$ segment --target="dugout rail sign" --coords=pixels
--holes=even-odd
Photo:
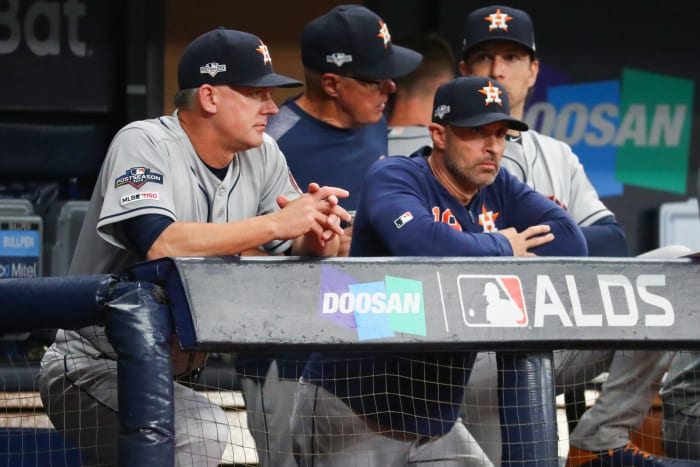
[[[284,346],[352,347],[393,349],[397,346],[427,349],[464,348],[519,349],[613,345],[617,348],[687,348],[700,347],[700,297],[698,286],[700,263],[695,259],[654,260],[631,258],[333,258],[327,259],[214,257],[210,258],[172,258],[139,264],[131,269],[132,278],[165,284],[182,347],[208,350]]]

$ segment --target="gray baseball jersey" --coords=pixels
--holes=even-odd
[[[562,205],[580,226],[588,226],[601,219],[614,214],[602,203],[587,176],[581,163],[568,144],[530,130],[522,133],[522,145],[512,141],[507,141],[502,164],[508,171],[537,191]]]
[[[299,195],[282,153],[273,139],[264,133],[262,146],[236,153],[223,180],[219,179],[198,157],[176,114],[132,123],[118,131],[109,148],[95,187],[71,265],[70,274],[88,274],[119,273],[127,266],[139,260],[135,253],[128,250],[119,222],[144,214],[158,214],[167,216],[176,221],[221,223],[245,219],[279,210],[275,197],[282,194],[291,199]],[[103,327],[82,328],[79,333],[90,340],[94,346],[111,356],[115,354],[104,336]],[[271,254],[281,253],[291,245],[291,240],[285,241],[275,240],[263,246]]]
[[[414,126],[395,126],[389,128],[388,137],[388,155],[393,156],[397,155],[404,156],[409,156],[414,152],[427,145],[432,146],[433,142],[428,127],[416,125]]]

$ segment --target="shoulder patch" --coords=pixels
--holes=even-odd
[[[115,181],[115,189],[125,185],[130,185],[138,190],[147,183],[151,182],[161,184],[163,183],[163,177],[161,174],[154,172],[149,168],[143,167],[132,167],[134,168],[127,169],[124,175],[119,176]]]

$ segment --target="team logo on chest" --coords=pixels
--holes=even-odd
[[[482,212],[479,216],[479,225],[483,226],[483,232],[488,233],[498,231],[495,223],[500,214],[499,212],[495,212],[488,210],[484,203],[482,205]]]
[[[126,170],[125,174],[119,177],[115,181],[115,189],[125,185],[130,185],[138,190],[147,183],[151,182],[161,184],[163,183],[163,177],[161,174],[154,172],[149,168],[143,167],[134,167]]]

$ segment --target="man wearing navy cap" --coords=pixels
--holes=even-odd
[[[355,219],[351,256],[586,256],[587,250],[581,231],[562,208],[500,169],[508,129],[524,131],[528,125],[509,115],[508,95],[498,83],[488,78],[460,77],[441,85],[435,95],[430,129],[434,148],[426,147],[408,157],[388,157],[373,164],[366,176]],[[374,352],[316,352],[310,358],[300,383],[292,423],[301,466],[474,465],[493,465],[469,435],[458,416],[475,353],[450,352],[382,354]]]
[[[560,391],[582,384],[603,371],[609,371],[609,376],[595,405],[585,413],[570,436],[570,448],[567,466],[614,466],[623,465],[646,467],[673,465],[671,460],[651,456],[630,442],[630,431],[639,428],[658,390],[660,381],[673,354],[669,352],[649,351],[614,352],[610,349],[603,350],[555,352],[556,382]],[[628,255],[625,235],[614,215],[600,199],[578,158],[567,143],[531,130],[523,131],[509,130],[502,165],[519,179],[564,207],[579,225],[585,237],[590,256],[620,257]],[[505,5],[492,5],[473,10],[466,18],[463,42],[463,59],[459,67],[463,75],[478,75],[496,80],[506,88],[511,102],[510,114],[516,118],[523,118],[526,101],[536,82],[539,70],[533,22],[528,12]],[[468,427],[495,461],[500,453],[497,412],[497,408],[489,409],[484,400],[495,400],[496,375],[494,355],[480,354],[477,359],[467,392],[465,420],[475,420]],[[668,257],[669,251],[646,252],[654,257]]]
[[[290,175],[286,161],[273,139],[263,133],[269,117],[279,112],[270,95],[273,87],[301,86],[300,82],[274,73],[269,49],[259,37],[243,32],[220,28],[201,35],[184,48],[178,67],[179,90],[175,97],[176,110],[172,115],[131,123],[120,130],[111,143],[95,188],[70,270],[71,275],[118,273],[136,262],[170,256],[234,255],[251,253],[276,255],[290,249],[294,254],[333,255],[339,248],[340,222],[351,217],[337,202],[349,194],[343,189],[309,184],[309,193],[301,194]],[[116,465],[118,432],[117,357],[105,334],[104,327],[94,326],[76,330],[58,330],[56,341],[43,357],[39,383],[42,400],[54,425],[82,451],[83,459],[91,465]],[[222,409],[187,386],[174,382],[175,450],[174,466],[218,466],[228,439],[228,420]],[[174,374],[153,377],[185,376],[205,363],[200,356],[174,350]]]
[[[347,189],[351,194],[339,203],[349,211],[355,210],[364,174],[373,162],[387,155],[387,125],[383,115],[388,96],[396,90],[393,79],[410,73],[420,63],[422,56],[415,51],[393,44],[389,26],[375,13],[361,5],[340,5],[307,23],[301,34],[301,51],[306,86],[303,94],[290,98],[280,106],[280,113],[271,118],[266,132],[277,140],[297,181],[303,186],[311,181]],[[286,352],[283,357],[272,363],[240,354],[236,364],[249,410],[248,421],[255,440],[262,466],[293,466],[288,422],[297,382],[308,354],[301,352]],[[345,225],[339,255],[347,256],[353,227]]]
[[[342,186],[350,191],[350,197],[340,202],[348,210],[355,210],[364,173],[374,161],[387,154],[387,126],[383,114],[388,96],[397,89],[393,79],[409,74],[420,64],[422,57],[418,52],[393,44],[389,26],[372,11],[360,5],[340,5],[308,23],[302,31],[301,49],[306,87],[304,93],[288,100],[281,106],[280,113],[270,120],[267,132],[276,139],[298,181],[302,184],[310,180],[317,180],[336,186]]]

